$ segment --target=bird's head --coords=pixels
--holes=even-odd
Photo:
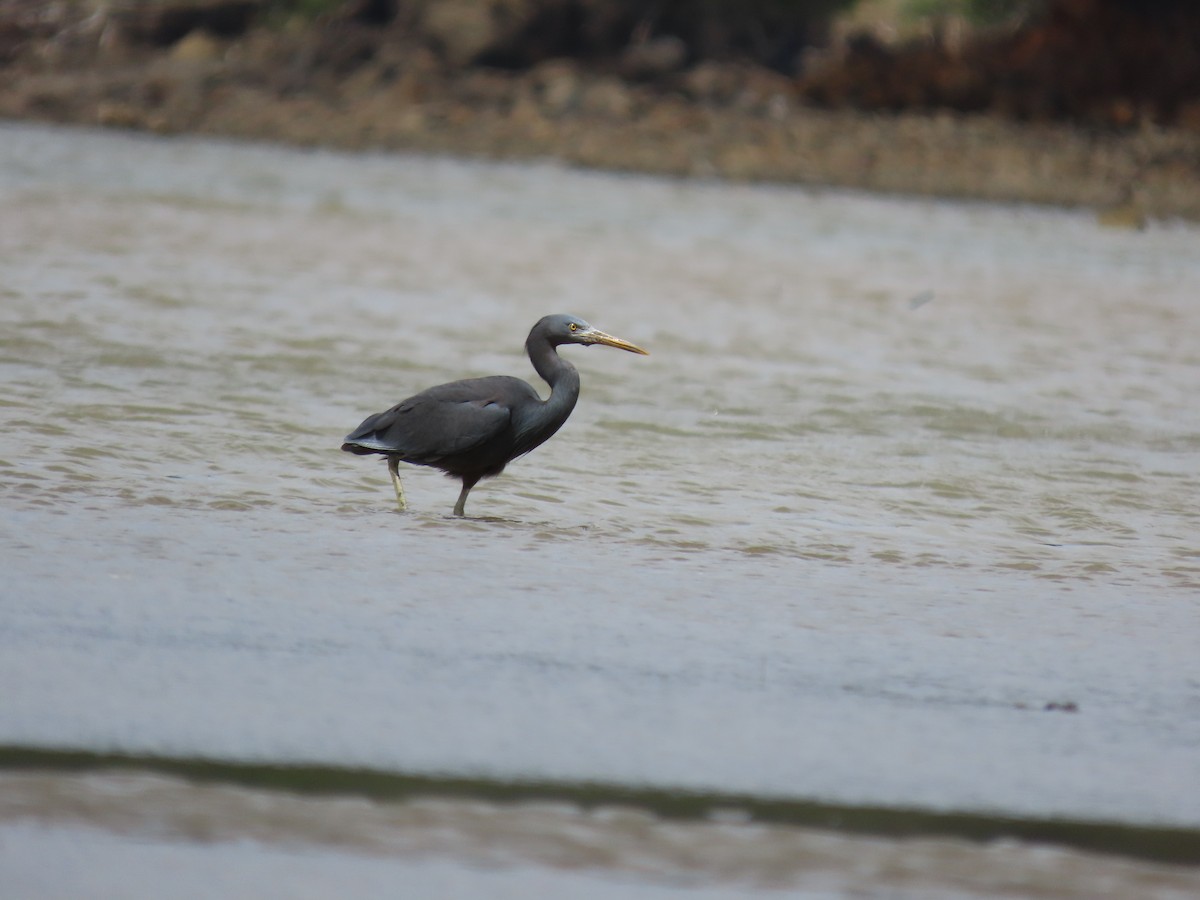
[[[613,347],[642,355],[649,355],[647,351],[628,341],[615,337],[597,329],[579,317],[561,314],[544,317],[534,328],[534,334],[541,330],[552,344],[557,345],[568,343],[587,345],[599,344]]]

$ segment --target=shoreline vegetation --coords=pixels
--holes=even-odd
[[[441,0],[437,3],[372,0],[326,3],[319,13],[282,15],[279,0],[85,0],[48,4],[27,0],[0,0],[0,118],[251,139],[353,150],[403,150],[502,160],[549,159],[602,170],[849,188],[900,194],[1093,208],[1104,224],[1139,228],[1149,219],[1200,219],[1200,93],[1198,47],[1166,48],[1173,55],[1162,79],[1130,85],[1117,76],[1142,69],[1164,36],[1096,16],[1122,0],[1050,0],[1051,14],[1023,24],[964,36],[940,24],[935,32],[890,45],[864,32],[839,35],[836,15],[817,22],[826,49],[800,51],[783,67],[720,46],[703,56],[662,22],[592,30],[593,45],[579,45],[579,20],[555,31],[531,18],[536,10],[573,6],[569,0]],[[1128,51],[1090,36],[1082,21],[1127,35]],[[601,0],[574,0],[574,7],[600,9]],[[1089,53],[1110,60],[1108,69],[1090,64]],[[1179,24],[1162,11],[1158,28]]]

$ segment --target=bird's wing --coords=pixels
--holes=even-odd
[[[536,393],[525,381],[505,376],[495,376],[449,383],[432,388],[403,401],[387,411],[368,418],[346,438],[346,442],[384,452],[394,452],[414,462],[433,463],[445,457],[463,453],[503,434],[510,427],[514,403],[525,394],[537,399]]]

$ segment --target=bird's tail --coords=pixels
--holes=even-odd
[[[346,442],[341,445],[341,451],[349,452],[358,455],[385,454],[389,452],[388,450],[366,446],[356,443]]]

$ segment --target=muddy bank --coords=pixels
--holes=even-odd
[[[355,149],[411,150],[494,158],[552,158],[584,166],[675,175],[790,182],[947,197],[1091,206],[1118,224],[1138,224],[1146,217],[1200,218],[1200,131],[1147,124],[1132,130],[1050,123],[1020,123],[990,114],[878,112],[815,108],[795,78],[745,64],[704,61],[685,66],[671,60],[669,47],[607,67],[557,57],[520,69],[457,63],[397,22],[385,27],[347,16],[304,25],[252,21],[224,30],[209,23],[186,23],[165,39],[147,39],[145,22],[106,8],[53,20],[33,13],[40,5],[13,3],[4,29],[0,117],[89,124],[172,133],[199,133]]]

